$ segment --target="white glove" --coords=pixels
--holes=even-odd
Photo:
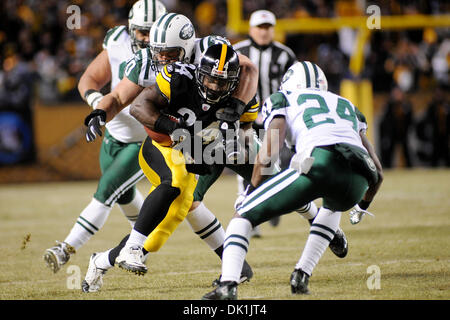
[[[103,96],[104,95],[97,91],[94,91],[86,96],[86,100],[88,104],[89,105],[94,109],[96,109],[97,106],[100,101],[103,97]]]
[[[371,216],[375,216],[373,214],[366,210],[360,208],[358,204],[356,204],[353,209],[349,212],[350,220],[351,224],[355,224],[359,223],[364,215],[365,214],[367,214]]]
[[[247,196],[248,195],[256,189],[249,184],[246,188],[244,192],[243,193],[239,193],[234,205],[236,211],[238,209],[245,200]]]

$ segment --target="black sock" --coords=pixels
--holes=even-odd
[[[133,229],[144,235],[149,235],[159,224],[166,216],[170,206],[175,199],[180,193],[179,189],[163,183],[157,187],[148,195],[143,204]]]
[[[124,237],[119,244],[119,245],[112,249],[109,253],[108,258],[111,265],[114,266],[115,262],[115,260],[118,256],[121,250],[125,245],[129,237],[129,235],[128,235]]]
[[[214,250],[214,252],[218,255],[220,259],[222,259],[223,249],[223,245],[221,245],[221,246]]]

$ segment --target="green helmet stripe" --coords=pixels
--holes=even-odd
[[[150,50],[151,49],[147,48],[146,49],[147,60],[145,70],[144,79],[148,79],[149,77],[149,73],[151,65],[152,64],[147,62],[150,60],[151,54]]]
[[[177,14],[172,14],[166,21],[164,26],[163,29],[161,40],[161,42],[165,42],[166,34],[166,30],[170,22]]]
[[[154,22],[156,19],[156,0],[153,0],[152,3],[152,21]]]
[[[144,21],[147,22],[148,18],[148,0],[144,0],[145,9],[144,7],[145,12]]]
[[[306,88],[309,88],[311,84],[309,71],[307,66],[305,62],[303,61],[301,62],[303,66],[305,71],[306,81]]]
[[[311,63],[313,67],[314,71],[315,81],[315,88],[319,88],[318,77],[319,77],[318,72],[318,70],[316,64],[312,63]]]
[[[206,40],[204,39],[203,38],[200,42],[200,52],[203,53],[204,49],[204,43],[202,43]]]
[[[119,37],[126,29],[125,25],[124,27],[123,25],[121,31],[117,33],[117,34],[114,38],[113,40],[116,41]]]
[[[156,30],[155,31],[154,38],[154,42],[157,42],[159,28],[166,16],[170,15],[170,13],[167,13],[165,14],[161,17],[159,19]]]

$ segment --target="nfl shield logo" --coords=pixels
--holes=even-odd
[[[204,111],[208,111],[210,109],[210,105],[208,104],[202,104],[202,110]]]

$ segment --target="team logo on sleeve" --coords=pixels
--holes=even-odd
[[[364,158],[368,166],[372,171],[376,171],[376,167],[373,160],[368,156],[364,155]]]
[[[194,29],[192,24],[188,23],[189,24],[184,25],[180,32],[179,37],[184,40],[190,39],[193,35],[194,33]]]

